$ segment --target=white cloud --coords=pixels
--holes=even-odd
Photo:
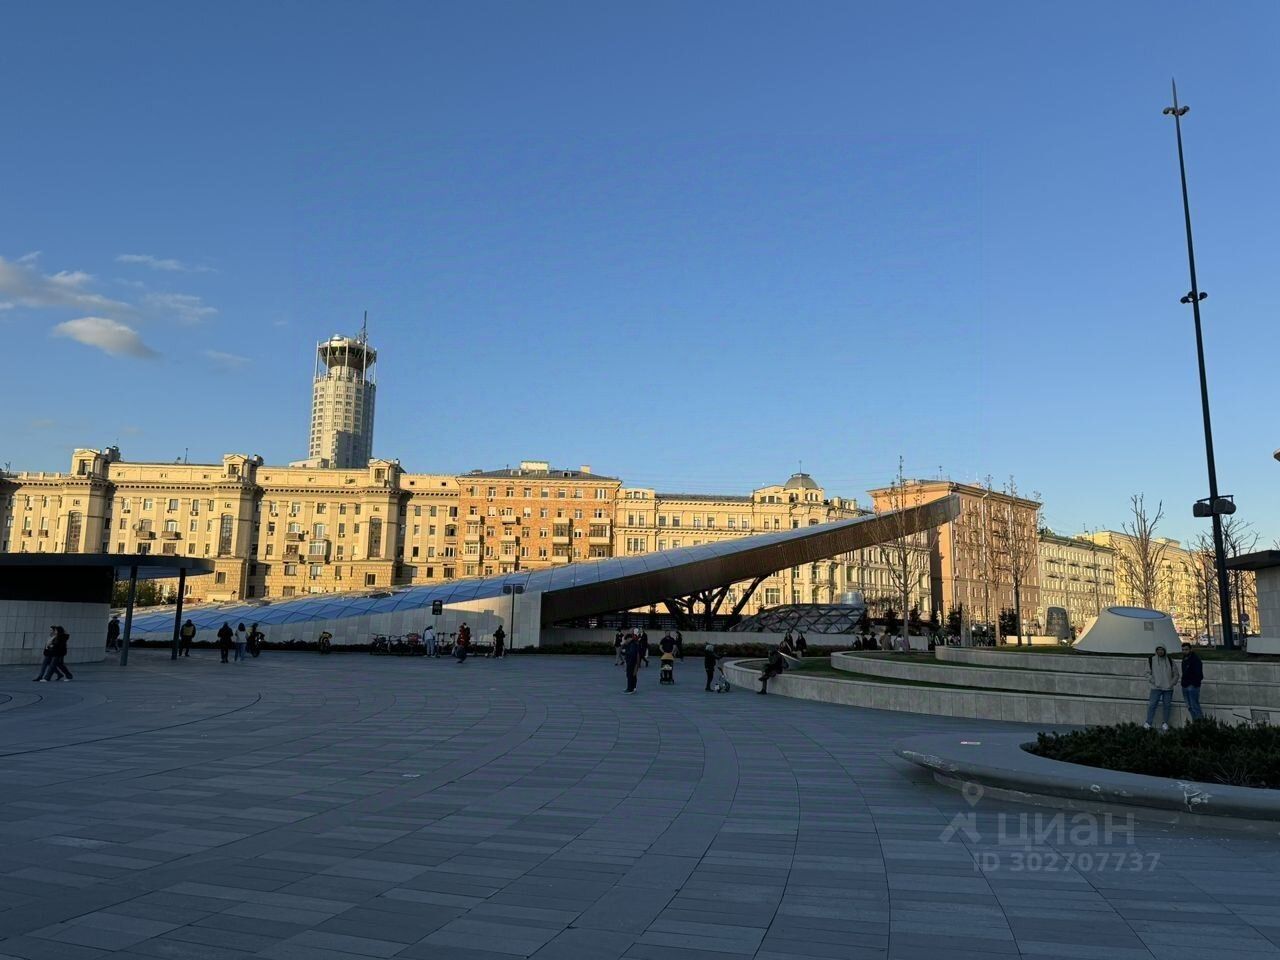
[[[5,311],[13,309],[17,305],[11,302],[0,302],[0,311]]]
[[[228,370],[234,370],[239,369],[251,362],[248,357],[220,351],[212,350],[205,350],[204,356],[216,365]]]
[[[186,324],[195,324],[217,314],[218,310],[205,304],[199,296],[173,293],[147,293],[142,300],[154,310],[173,314],[179,322]]]
[[[35,255],[29,254],[16,261],[8,261],[0,256],[0,293],[13,302],[24,306],[38,308],[63,307],[99,312],[131,314],[133,310],[128,304],[116,301],[86,289],[93,277],[81,271],[64,271],[51,275],[43,275],[34,267]]]
[[[112,356],[128,356],[144,359],[154,358],[159,355],[144,343],[136,331],[123,323],[105,317],[87,316],[58,324],[53,330],[53,335],[73,339],[80,343],[97,348]]]
[[[142,265],[151,269],[169,272],[214,272],[210,267],[186,264],[176,259],[170,258],[162,258],[147,254],[121,254],[116,256],[116,261],[120,263]]]

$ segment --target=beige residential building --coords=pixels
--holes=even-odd
[[[935,501],[955,493],[961,500],[961,511],[957,519],[939,528],[932,551],[932,605],[944,618],[955,610],[966,624],[995,626],[1001,613],[1014,610],[1015,600],[1011,565],[1016,562],[1023,571],[1020,590],[1024,632],[1030,631],[1036,611],[1041,610],[1039,565],[1035,555],[1040,503],[983,487],[942,480],[908,480],[900,492],[891,486],[870,491],[877,511]],[[1021,563],[1013,554],[1018,550],[1025,550],[1026,560]]]
[[[1113,548],[1084,537],[1067,537],[1042,529],[1039,538],[1039,555],[1040,600],[1038,623],[1047,625],[1049,607],[1066,609],[1070,625],[1079,634],[1089,620],[1105,608],[1116,604],[1115,553]]]
[[[792,529],[865,515],[854,500],[829,496],[808,474],[797,473],[781,484],[759,488],[747,495],[666,493],[647,488],[622,488],[618,499],[616,553],[624,556],[717,542],[748,535]],[[725,596],[721,610],[728,613],[741,603],[740,612],[746,616],[773,605],[808,603],[839,603],[848,592],[860,592],[877,614],[900,605],[881,549],[869,548],[837,557],[780,571],[761,581],[749,595],[751,583],[734,584]],[[927,618],[931,591],[927,576],[912,591],[914,603]]]
[[[542,568],[564,563],[670,549],[863,515],[855,501],[829,496],[804,473],[744,495],[666,494],[643,488],[623,488],[620,480],[581,469],[555,469],[546,461],[524,461],[519,468],[455,475],[406,473],[395,460],[372,460],[363,468],[340,469],[308,462],[276,467],[246,454],[228,454],[217,464],[127,462],[113,449],[76,449],[68,473],[21,473],[0,478],[0,551],[160,553],[212,559],[216,573],[187,581],[191,601],[271,598],[370,589]],[[778,604],[839,602],[850,590],[862,593],[876,614],[900,606],[881,549],[870,549],[778,572],[755,586],[736,583],[725,596],[722,610],[750,614]],[[913,602],[926,617],[932,608],[927,576],[913,589]]]
[[[1157,606],[1172,617],[1179,632],[1188,635],[1198,635],[1206,631],[1206,610],[1215,610],[1213,630],[1217,629],[1217,598],[1211,559],[1206,574],[1205,560],[1173,539],[1157,538],[1154,545],[1160,554],[1160,571]],[[1141,591],[1131,577],[1126,558],[1136,559],[1135,541],[1125,533],[1114,531],[1099,531],[1090,537],[1093,541],[1114,548],[1115,555],[1116,602],[1121,605],[1143,606]],[[1258,623],[1256,593],[1252,572],[1242,571],[1240,576],[1245,612],[1254,626]],[[1239,610],[1234,612],[1234,621],[1239,619]]]

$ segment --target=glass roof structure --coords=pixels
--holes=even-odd
[[[749,632],[782,633],[788,631],[817,634],[852,634],[857,632],[858,623],[866,611],[865,604],[794,604],[768,608],[730,627],[730,632]]]
[[[357,594],[322,594],[278,600],[241,601],[192,607],[187,614],[198,628],[217,628],[223,621],[269,624],[297,623],[423,608],[438,600],[446,605],[502,597],[504,585],[519,584],[528,592],[540,592],[543,624],[637,607],[771,574],[780,569],[833,556],[946,523],[959,515],[959,496],[953,495],[898,511],[647,554],[575,562],[548,569]],[[133,629],[140,634],[172,630],[172,609],[161,612],[134,614]]]

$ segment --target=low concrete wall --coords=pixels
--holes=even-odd
[[[1069,696],[1090,696],[1133,700],[1146,704],[1150,688],[1145,678],[1128,675],[1094,674],[1069,671],[1058,672],[1045,669],[984,667],[941,662],[928,664],[896,659],[890,654],[837,652],[830,655],[832,668],[854,674],[951,685]],[[1211,680],[1202,688],[1201,703],[1246,712],[1252,709],[1280,710],[1280,684],[1226,680]],[[1035,655],[1034,660],[1059,659]]]
[[[1280,824],[1280,791],[1176,780],[1079,765],[1038,756],[1023,749],[1028,736],[1014,733],[934,734],[908,739],[895,746],[897,755],[932,772],[939,782],[959,788],[977,785],[997,799],[1009,799],[1069,809],[1113,813],[1121,811],[1140,817],[1197,826],[1242,826],[1275,836]]]
[[[106,629],[110,614],[108,603],[70,603],[55,601],[6,600],[0,600],[0,664],[40,664],[43,660],[43,649],[49,637],[49,628],[53,625],[61,625],[70,636],[66,661],[70,664],[102,661],[105,657]]]
[[[768,691],[785,696],[869,708],[932,715],[1028,723],[1055,726],[1081,726],[1141,722],[1145,715],[1145,702],[1102,697],[1062,696],[1014,692],[968,690],[807,676],[797,673],[787,673],[770,681]],[[726,664],[725,671],[733,685],[753,690],[758,688],[758,676],[762,661],[736,660]],[[1229,709],[1205,704],[1205,714],[1233,724],[1243,721]],[[1175,700],[1171,716],[1172,725],[1181,725],[1186,719],[1185,705]]]
[[[700,651],[705,644],[726,645],[746,644],[775,645],[782,641],[783,633],[683,631],[684,644],[686,656],[692,650]],[[544,628],[541,634],[540,646],[557,646],[583,643],[613,646],[616,631],[612,629],[559,628]],[[851,645],[852,637],[845,635],[805,635],[809,648],[846,649]],[[651,645],[655,645],[665,636],[665,630],[655,629],[648,631]]]
[[[1015,650],[1001,650],[940,646],[934,650],[937,660],[1003,667],[1060,672],[1076,672],[1117,676],[1145,677],[1147,667],[1146,658],[1120,655],[1103,656],[1071,653],[1056,654],[1040,653],[1020,653]],[[1280,663],[1257,661],[1214,661],[1203,661],[1207,684],[1223,681],[1266,683],[1280,683]],[[1175,652],[1175,660],[1181,655]]]

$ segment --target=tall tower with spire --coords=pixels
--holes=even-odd
[[[374,375],[377,353],[367,340],[367,311],[360,332],[356,337],[336,335],[317,344],[314,377],[309,456],[313,460],[322,460],[336,468],[364,468],[372,456],[376,379]]]

